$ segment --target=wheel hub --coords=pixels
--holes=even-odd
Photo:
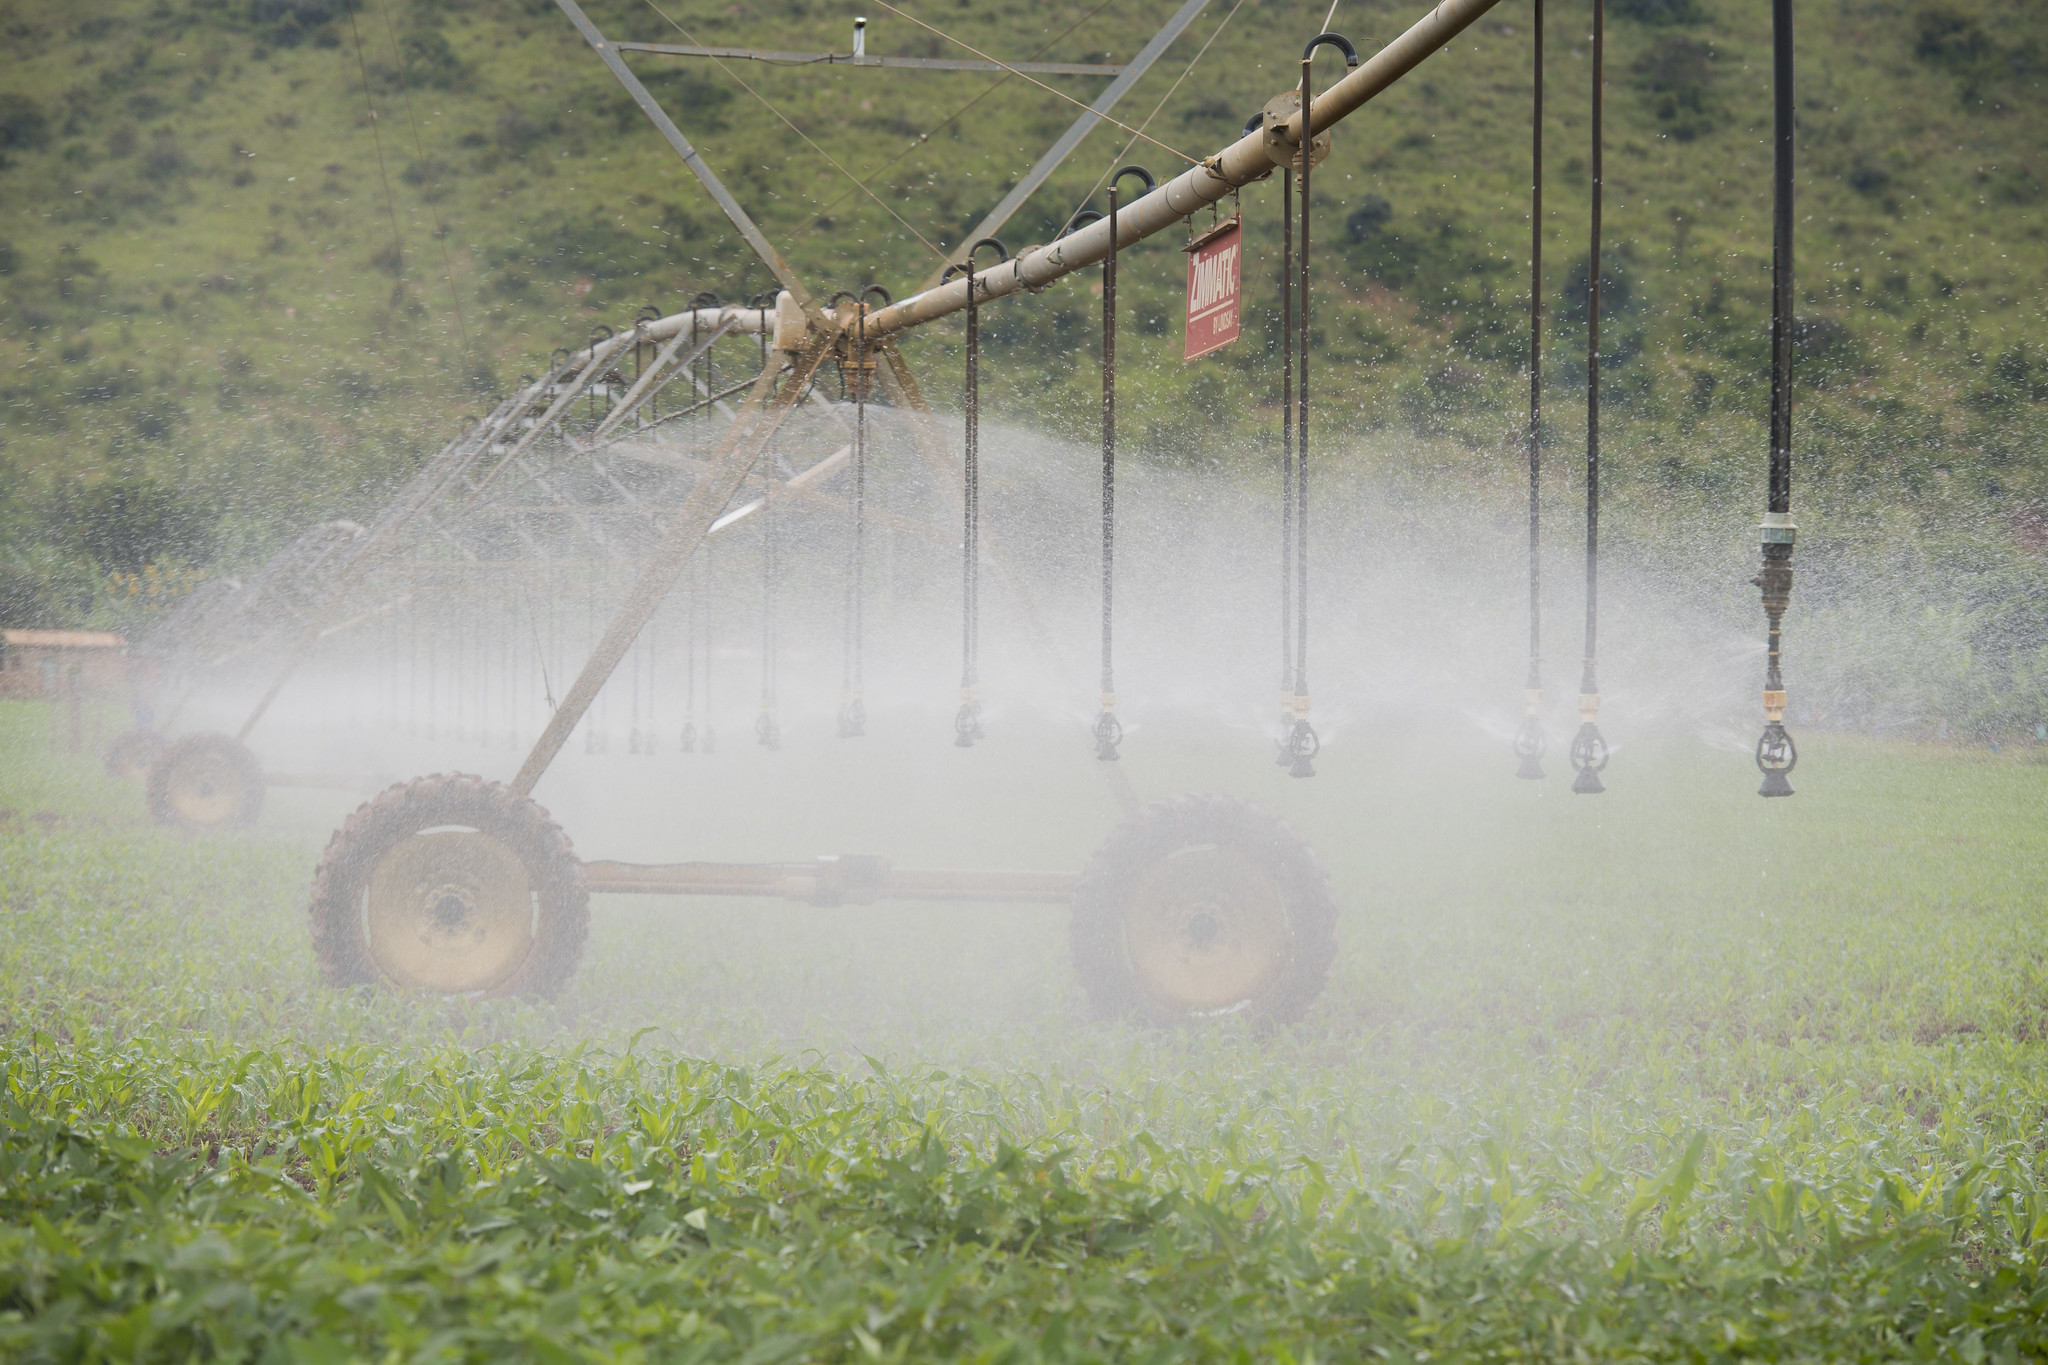
[[[213,826],[229,821],[239,807],[242,796],[242,781],[232,762],[222,755],[202,753],[186,757],[171,775],[168,787],[169,805],[182,820],[194,826]]]
[[[1261,866],[1230,849],[1212,846],[1184,849],[1149,870],[1133,891],[1125,921],[1125,943],[1138,985],[1156,1003],[1177,1012],[1226,1013],[1254,999],[1277,979],[1285,966],[1288,939],[1285,902],[1279,886]]]
[[[536,938],[536,907],[529,876],[516,854],[497,839],[472,829],[430,830],[405,839],[384,856],[371,875],[365,895],[364,926],[372,959],[385,976],[400,986],[448,994],[484,993],[506,982],[528,958]]]

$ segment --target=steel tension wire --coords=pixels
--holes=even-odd
[[[1529,413],[1527,429],[1529,647],[1523,718],[1514,739],[1514,750],[1520,761],[1516,777],[1536,781],[1545,776],[1541,761],[1548,744],[1539,713],[1543,701],[1541,670],[1540,542],[1542,260],[1543,209],[1542,196],[1544,77],[1544,0],[1533,0],[1533,47],[1529,363]]]
[[[1290,777],[1314,777],[1313,761],[1320,749],[1320,740],[1309,721],[1310,699],[1307,678],[1308,638],[1308,571],[1310,415],[1310,307],[1311,175],[1314,153],[1312,61],[1318,48],[1333,45],[1343,51],[1348,69],[1359,65],[1355,47],[1341,35],[1325,32],[1310,40],[1302,50],[1300,84],[1302,123],[1300,150],[1299,290],[1298,325],[1299,360],[1296,417],[1295,503],[1294,659],[1292,704],[1293,722],[1286,741]]]
[[[1792,589],[1796,528],[1791,515],[1791,438],[1794,220],[1793,183],[1795,142],[1793,18],[1791,0],[1773,0],[1774,171],[1772,362],[1770,401],[1770,442],[1767,510],[1760,532],[1763,567],[1753,583],[1760,588],[1767,619],[1767,671],[1762,700],[1767,721],[1754,755],[1763,776],[1758,795],[1781,798],[1795,793],[1788,778],[1797,761],[1796,746],[1783,724],[1786,696],[1781,669],[1781,623]]]
[[[1009,260],[1009,252],[997,238],[979,239],[967,250],[965,262],[949,266],[941,282],[956,272],[965,274],[969,282],[966,318],[964,413],[962,615],[962,645],[963,661],[959,707],[955,721],[955,747],[972,747],[984,734],[980,718],[978,655],[979,411],[978,383],[979,303],[981,286],[975,275],[975,258],[985,245],[996,249],[999,264]]]
[[[1593,39],[1592,44],[1590,257],[1588,271],[1588,341],[1585,590],[1585,642],[1579,703],[1582,722],[1571,746],[1570,759],[1577,774],[1571,790],[1579,794],[1598,794],[1606,790],[1599,776],[1609,760],[1609,749],[1596,724],[1600,703],[1597,674],[1600,363],[1599,342],[1604,267],[1602,226],[1603,158],[1604,0],[1593,0]]]

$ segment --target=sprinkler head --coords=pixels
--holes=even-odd
[[[962,748],[973,747],[977,740],[983,738],[983,730],[979,718],[978,709],[973,702],[963,702],[956,716],[955,723],[956,738],[955,745]]]
[[[1516,776],[1525,780],[1540,780],[1546,776],[1540,760],[1547,749],[1547,740],[1537,715],[1531,713],[1525,715],[1515,736],[1513,748],[1520,761]]]
[[[1120,757],[1118,750],[1123,734],[1120,724],[1112,712],[1103,710],[1094,729],[1094,737],[1096,741],[1096,756],[1099,761],[1117,761]]]
[[[1795,794],[1787,776],[1796,765],[1797,753],[1792,738],[1780,722],[1772,721],[1766,725],[1756,748],[1756,763],[1764,777],[1757,794],[1764,797],[1785,797]]]
[[[1312,761],[1319,752],[1320,746],[1319,738],[1305,717],[1295,721],[1287,739],[1286,752],[1289,763],[1289,776],[1296,778],[1314,777],[1315,773]]]
[[[855,738],[864,736],[865,712],[863,701],[858,697],[852,697],[842,707],[838,716],[838,738]]]
[[[1577,773],[1571,790],[1577,794],[1600,794],[1606,790],[1598,775],[1608,763],[1609,753],[1608,746],[1595,725],[1590,721],[1585,721],[1573,739],[1569,758]]]
[[[756,718],[755,729],[758,744],[771,751],[780,750],[780,732],[772,712],[765,710]]]
[[[693,723],[686,723],[682,730],[680,740],[680,748],[683,753],[695,753],[697,739],[696,729]]]

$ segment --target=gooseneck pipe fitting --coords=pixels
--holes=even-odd
[[[1302,139],[1303,114],[1297,112],[1269,128],[1261,127],[1120,210],[1117,231],[1118,246],[1129,246],[1163,230],[1293,160]],[[1444,0],[1408,30],[1358,65],[1312,102],[1312,127],[1323,131],[1364,106],[1494,7],[1498,0]],[[1025,290],[1035,291],[1072,272],[1100,262],[1108,253],[1110,230],[1106,222],[1099,221],[977,275],[977,304]],[[887,335],[966,308],[968,301],[967,283],[957,278],[905,299],[871,317],[870,337]],[[1286,149],[1277,152],[1269,142],[1269,132]]]

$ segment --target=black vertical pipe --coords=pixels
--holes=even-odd
[[[865,339],[866,293],[855,301],[858,308],[853,368],[855,388],[855,427],[853,449],[853,494],[852,563],[849,587],[847,656],[845,689],[847,694],[843,702],[837,733],[844,739],[864,736],[864,599],[866,420],[865,411],[869,378],[867,344]]]
[[[1293,315],[1294,248],[1293,241],[1293,173],[1290,167],[1281,169],[1283,220],[1281,287],[1282,403],[1280,631],[1280,688],[1282,719],[1277,762],[1284,765],[1291,762],[1288,747],[1292,721],[1293,629],[1294,446]]]
[[[1101,634],[1100,711],[1094,733],[1098,761],[1117,761],[1122,732],[1114,712],[1113,631],[1115,524],[1115,446],[1116,322],[1120,241],[1120,183],[1125,176],[1138,176],[1148,192],[1157,185],[1153,176],[1141,166],[1125,166],[1111,175],[1108,187],[1109,248],[1103,262],[1103,444],[1101,486]]]
[[[1791,0],[1773,0],[1774,68],[1774,204],[1772,354],[1768,511],[1781,514],[1790,513],[1791,481],[1791,391],[1794,312],[1794,131],[1795,115]]]
[[[1769,798],[1793,795],[1788,775],[1797,762],[1796,746],[1782,724],[1786,703],[1781,665],[1782,617],[1789,604],[1796,530],[1791,519],[1791,420],[1794,317],[1794,179],[1795,125],[1793,21],[1791,0],[1773,0],[1774,169],[1770,429],[1767,514],[1761,531],[1763,566],[1754,583],[1760,588],[1767,617],[1767,667],[1763,701],[1767,724],[1756,748],[1756,762],[1765,775],[1758,794]]]
[[[1103,261],[1102,372],[1101,571],[1101,663],[1099,685],[1101,713],[1095,731],[1098,761],[1116,761],[1120,731],[1114,718],[1113,623],[1115,467],[1116,298],[1119,248],[1119,176],[1113,176],[1108,188],[1109,250]]]
[[[867,457],[866,399],[870,378],[868,349],[865,337],[866,299],[860,299],[855,373],[857,382],[853,492],[854,496],[853,649],[852,680],[855,700],[861,699],[864,686],[865,481]]]
[[[1600,703],[1597,676],[1598,561],[1600,453],[1600,330],[1604,265],[1603,210],[1604,180],[1604,0],[1594,0],[1592,50],[1590,253],[1588,271],[1587,412],[1585,582],[1585,635],[1580,697],[1581,725],[1572,744],[1571,760],[1577,773],[1571,790],[1579,794],[1597,794],[1606,790],[1598,775],[1607,763],[1608,751],[1596,723]]]
[[[969,247],[964,265],[948,267],[946,278],[956,269],[965,273],[969,285],[966,318],[965,411],[963,517],[963,665],[960,708],[955,721],[956,747],[971,747],[983,734],[979,718],[978,673],[979,402],[978,398],[979,286],[974,273],[974,259],[983,245],[996,248],[999,264],[1009,259],[1007,251],[996,238],[983,238]]]
[[[1311,177],[1314,149],[1312,66],[1315,51],[1327,44],[1341,49],[1349,69],[1359,64],[1354,46],[1340,35],[1324,32],[1309,41],[1302,51],[1300,85],[1301,130],[1299,146],[1300,206],[1299,237],[1297,251],[1299,296],[1297,319],[1298,359],[1294,499],[1295,532],[1293,720],[1286,745],[1290,776],[1304,778],[1316,775],[1312,761],[1319,749],[1319,740],[1308,719],[1310,701],[1307,681],[1309,485],[1309,379],[1311,220],[1312,202]]]
[[[1530,332],[1529,415],[1527,433],[1529,512],[1528,516],[1529,636],[1529,689],[1540,689],[1540,514],[1542,306],[1544,47],[1544,0],[1533,0],[1535,25],[1531,173]]]
[[[1295,713],[1299,726],[1307,696],[1306,664],[1307,644],[1307,582],[1309,423],[1309,380],[1311,172],[1313,157],[1311,51],[1302,58],[1301,81],[1302,132],[1300,154],[1300,213],[1297,250],[1298,280],[1297,322],[1299,350],[1297,374],[1295,488],[1295,652],[1293,686]]]
[[[1588,287],[1586,543],[1585,556],[1586,615],[1582,693],[1596,694],[1599,481],[1600,357],[1599,349],[1604,267],[1603,211],[1604,185],[1604,0],[1594,0],[1590,226],[1591,244]]]
[[[1297,283],[1296,322],[1298,350],[1296,374],[1294,488],[1294,652],[1291,706],[1293,717],[1286,744],[1289,776],[1301,778],[1314,776],[1312,759],[1319,745],[1307,718],[1309,702],[1306,673],[1309,509],[1308,502],[1309,428],[1309,377],[1311,172],[1313,159],[1312,62],[1315,44],[1313,40],[1302,56],[1300,86],[1301,115],[1299,220],[1296,249]]]
[[[1541,659],[1540,552],[1542,252],[1543,226],[1544,0],[1533,0],[1533,59],[1529,335],[1529,412],[1527,425],[1529,650],[1524,717],[1515,739],[1519,778],[1534,780],[1544,777],[1541,760],[1546,744],[1540,718],[1542,696]]]
[[[961,711],[956,720],[956,745],[970,748],[976,738],[972,712],[978,680],[975,656],[976,570],[978,509],[978,291],[970,254],[968,272],[969,295],[966,316],[965,390],[964,395],[962,619],[963,664],[961,683]]]

